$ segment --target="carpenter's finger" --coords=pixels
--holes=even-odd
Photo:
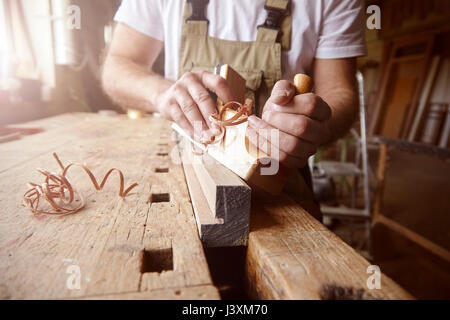
[[[265,122],[274,127],[279,128],[284,132],[291,135],[313,143],[318,143],[324,139],[325,139],[326,133],[322,124],[318,121],[311,118],[307,116],[302,115],[285,113],[273,111],[264,111],[262,118]]]
[[[198,73],[204,86],[216,94],[223,102],[227,102],[235,100],[234,94],[228,84],[226,80],[220,76],[204,71],[197,72]]]
[[[173,104],[169,106],[169,112],[171,117],[174,122],[178,124],[180,128],[182,128],[185,132],[191,136],[191,138],[194,138],[194,132],[193,127],[189,121],[181,110],[178,104]],[[197,137],[197,141],[199,138],[201,137]]]
[[[250,116],[248,120],[250,127],[257,130],[259,136],[264,136],[266,140],[270,141],[270,143],[277,147],[281,150],[292,156],[304,158],[304,157],[308,157],[316,152],[316,148],[314,144],[291,135],[280,130],[255,116]],[[276,129],[278,134],[275,134],[271,131]]]
[[[189,81],[187,84],[187,88],[189,93],[194,100],[198,107],[205,121],[208,125],[212,132],[217,131],[214,133],[219,135],[220,131],[209,119],[210,115],[217,113],[217,109],[215,103],[208,92],[199,81]]]
[[[189,121],[195,130],[196,128],[200,128],[201,131],[205,131],[209,129],[208,128],[198,107],[194,100],[184,86],[179,85],[174,88],[174,95],[175,99],[180,107],[181,110]]]
[[[284,105],[290,102],[294,96],[295,94],[295,89],[294,85],[290,82],[286,80],[281,80],[277,82],[276,82],[272,91],[271,95],[268,100],[268,104]]]
[[[280,149],[275,146],[263,135],[258,134],[258,131],[253,128],[249,127],[246,132],[246,134],[249,140],[253,145],[258,147],[262,151],[267,154],[272,158],[286,166],[290,168],[303,167],[308,161],[304,158],[296,157],[289,154]]]
[[[331,109],[326,102],[317,95],[310,93],[295,96],[292,101],[287,104],[283,106],[277,105],[274,104],[269,110],[280,112],[298,114],[305,115],[317,120],[322,121],[329,119],[331,115]]]

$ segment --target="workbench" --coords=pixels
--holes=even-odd
[[[132,120],[123,115],[105,115],[90,113],[71,113],[27,123],[23,127],[43,128],[43,132],[0,144],[0,298],[7,299],[220,299],[219,292],[213,282],[197,228],[182,166],[169,121],[153,116]],[[252,195],[250,230],[245,266],[249,293],[252,298],[275,299],[320,299],[323,286],[330,285],[366,289],[369,262],[308,214],[304,207],[285,196],[260,196],[256,193]],[[137,181],[139,185],[125,198],[118,197],[118,177],[111,176],[102,191],[96,191],[84,171],[75,169],[69,173],[70,181],[85,197],[87,206],[76,214],[61,216],[34,215],[20,204],[28,182],[41,183],[43,179],[35,168],[58,172],[58,167],[52,156],[53,151],[57,153],[63,163],[76,162],[85,163],[100,180],[109,168],[118,168],[124,173],[126,186]],[[382,275],[381,288],[368,292],[373,298],[388,299],[411,299],[410,295],[386,276]]]

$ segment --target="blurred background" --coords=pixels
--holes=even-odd
[[[314,187],[325,217],[323,222],[357,250],[418,298],[450,298],[450,64],[450,0],[379,0],[365,2],[367,7],[377,5],[381,10],[381,29],[365,30],[369,54],[358,60],[362,112],[351,133],[333,145],[321,149],[310,164],[314,174]],[[114,27],[113,17],[121,0],[0,0],[0,126],[24,122],[68,112],[95,112],[106,109],[123,112],[119,107],[115,106],[101,90],[100,79],[102,61],[112,36]],[[163,58],[159,57],[154,70],[163,74]]]
[[[112,18],[121,1],[108,0],[102,1],[35,0],[37,1],[1,0],[0,5],[0,101],[1,106],[0,119],[1,124],[26,121],[67,112],[82,111],[92,111],[115,108],[103,94],[98,80],[105,47],[112,35]],[[73,5],[79,6],[79,11]]]

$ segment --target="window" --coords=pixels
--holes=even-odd
[[[5,9],[4,2],[0,0],[0,78],[5,78],[8,76],[9,62],[10,57],[9,56],[9,42],[7,36],[6,14]]]

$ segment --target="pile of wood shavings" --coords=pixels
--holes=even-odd
[[[45,176],[45,180],[43,184],[27,183],[30,188],[24,195],[23,200],[23,205],[29,208],[33,214],[64,215],[75,213],[82,209],[85,205],[85,201],[81,195],[70,183],[66,175],[69,168],[73,166],[81,167],[87,174],[91,180],[96,190],[101,190],[104,186],[110,174],[114,171],[118,172],[120,180],[119,196],[123,198],[138,184],[134,183],[124,190],[124,178],[123,174],[120,170],[113,168],[108,171],[99,186],[95,177],[87,167],[81,164],[71,163],[64,167],[55,152],[53,155],[61,169],[61,174],[52,173],[42,169],[37,169],[38,172]],[[42,204],[44,201],[53,209],[44,209]]]

